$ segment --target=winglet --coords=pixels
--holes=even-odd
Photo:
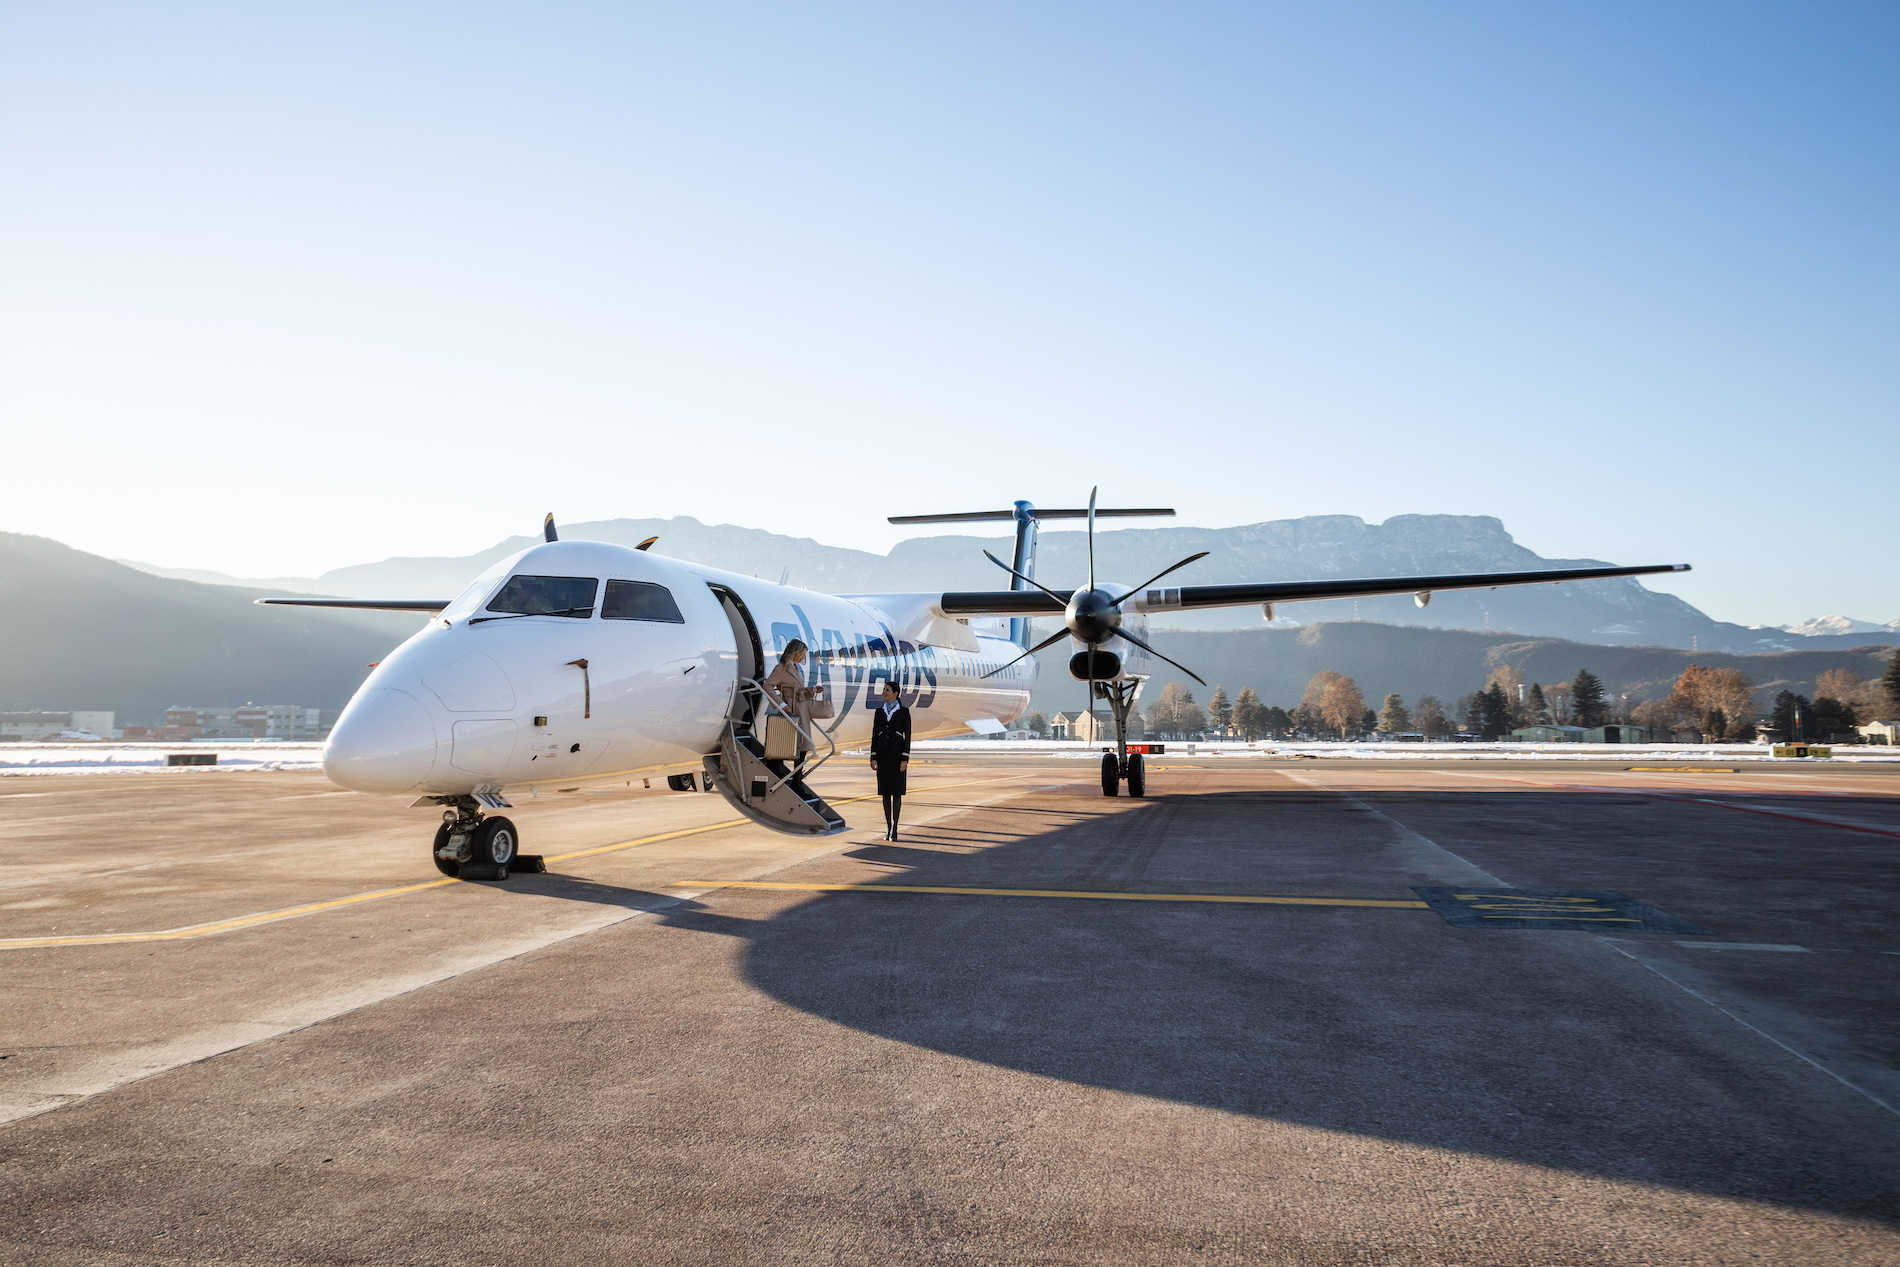
[[[545,517],[543,529],[545,542],[554,542],[558,540],[558,536],[553,515],[550,511]]]

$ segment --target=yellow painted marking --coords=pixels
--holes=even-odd
[[[1627,772],[1668,772],[1691,773],[1737,773],[1735,768],[1695,767],[1628,767]]]
[[[15,949],[77,945],[90,945],[189,939],[440,887],[462,882],[452,877],[438,880],[350,896],[281,910],[238,917],[231,919],[155,932],[65,936],[0,940],[0,949]]]
[[[905,893],[1110,900],[1302,905],[1309,906],[1431,909],[1424,901],[1252,895],[1225,895],[1011,889],[1002,888],[833,883],[792,883],[724,880],[691,880],[668,883],[665,887],[712,889],[717,888],[786,891]]]
[[[184,940],[265,924],[460,883],[459,878],[444,878],[421,883],[374,891],[284,909],[172,929],[148,932],[0,939],[0,950]],[[747,824],[747,819],[739,818],[558,855],[544,856],[543,862],[563,861],[643,846]],[[999,782],[1028,776],[1013,775],[918,789],[922,793],[979,783]],[[841,804],[874,797],[862,796],[836,802]]]
[[[1574,914],[1567,910],[1561,911],[1515,915],[1485,915],[1480,918],[1489,919],[1549,919],[1579,922],[1641,922],[1641,920],[1629,917],[1608,917]]]

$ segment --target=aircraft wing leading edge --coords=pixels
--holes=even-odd
[[[1405,594],[1426,595],[1438,591],[1615,578],[1691,570],[1687,563],[1630,567],[1599,567],[1500,573],[1192,586],[1144,591],[1155,599],[1137,598],[1138,607],[1152,611],[1186,610]],[[1061,613],[1074,591],[1029,591],[947,592],[942,595],[941,610],[949,616],[1020,616]]]
[[[393,611],[436,612],[447,608],[453,600],[383,600],[266,598],[253,600],[255,605],[276,605]]]

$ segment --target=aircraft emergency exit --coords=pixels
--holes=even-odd
[[[1145,795],[1143,758],[1126,750],[1128,717],[1157,659],[1201,679],[1151,646],[1146,618],[1156,612],[1261,605],[1270,618],[1275,603],[1410,593],[1424,607],[1434,591],[1611,578],[1689,570],[1684,564],[1440,576],[1156,587],[1205,554],[1192,555],[1134,587],[1096,579],[1093,536],[1096,518],[1173,515],[1170,509],[1097,509],[1093,492],[1087,509],[1040,510],[1021,500],[1009,510],[892,517],[893,524],[1013,520],[1015,549],[1004,590],[825,595],[653,554],[654,537],[635,547],[560,539],[549,514],[542,542],[494,564],[453,600],[258,599],[260,604],[427,612],[431,621],[375,667],[337,721],[324,748],[323,768],[334,783],[363,792],[417,795],[414,804],[444,807],[431,852],[444,874],[496,880],[539,860],[519,853],[519,832],[508,818],[482,812],[510,808],[510,793],[663,777],[677,790],[716,790],[752,821],[791,834],[826,835],[845,830],[844,820],[810,787],[809,776],[841,748],[867,743],[882,685],[893,682],[912,713],[915,738],[1000,731],[1026,710],[1037,676],[1036,651],[1070,640],[1069,672],[1112,714],[1118,740],[1100,763],[1103,795]],[[1085,587],[1049,588],[1034,576],[1038,523],[1050,519],[1087,519],[1089,568]],[[833,715],[803,726],[760,686],[778,653],[794,638],[806,643],[805,683],[821,688]],[[789,726],[801,732],[815,755],[799,764],[767,749],[768,736]],[[1061,614],[1064,629],[1031,648],[1029,619]]]

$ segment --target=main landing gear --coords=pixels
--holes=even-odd
[[[1126,783],[1129,796],[1139,798],[1145,797],[1145,768],[1142,754],[1127,752],[1127,725],[1140,683],[1120,681],[1096,681],[1092,683],[1094,698],[1108,701],[1116,732],[1116,751],[1104,753],[1101,765],[1102,795],[1109,797],[1119,796],[1120,784]]]
[[[432,853],[437,869],[445,876],[474,881],[506,881],[514,872],[544,872],[545,866],[539,855],[520,855],[518,829],[507,817],[483,817],[473,796],[436,797],[445,807],[442,825],[436,830]]]

